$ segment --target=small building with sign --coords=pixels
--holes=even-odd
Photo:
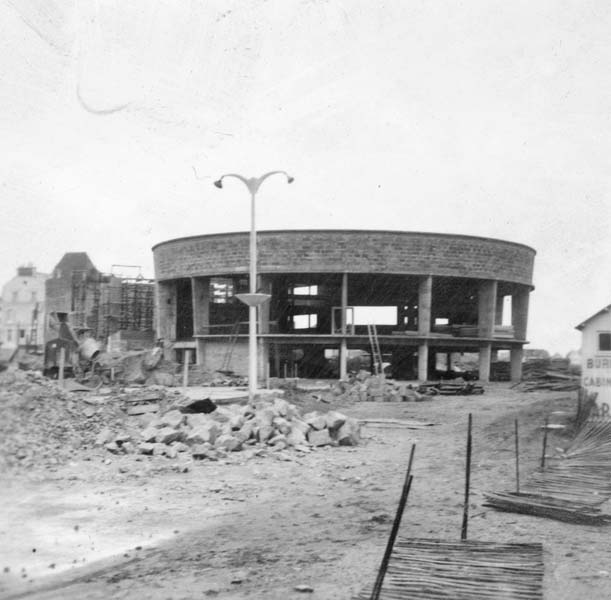
[[[610,416],[611,398],[611,306],[610,304],[584,321],[575,328],[582,332],[582,345],[581,349],[582,363],[582,385],[589,394],[595,393],[600,416]]]

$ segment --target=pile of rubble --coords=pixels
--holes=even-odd
[[[160,347],[149,350],[141,351],[118,352],[102,353],[96,360],[93,371],[102,375],[104,382],[108,383],[112,381],[128,384],[136,384],[173,386],[178,384],[180,365],[172,361],[163,358],[163,351]]]
[[[149,350],[137,351],[103,353],[96,360],[94,372],[102,375],[105,383],[112,381],[125,384],[176,386],[183,384],[184,366],[163,357],[163,350],[158,347]],[[247,379],[229,372],[210,371],[199,365],[190,365],[187,372],[189,386],[193,385],[217,387],[231,387],[247,385]]]
[[[272,400],[258,400],[255,405],[230,405],[206,414],[184,412],[188,407],[172,408],[160,416],[142,420],[144,428],[137,432],[114,432],[109,428],[101,431],[95,442],[115,454],[128,454],[161,455],[171,458],[190,456],[196,459],[216,460],[227,455],[250,447],[259,450],[263,447],[278,451],[290,448],[307,452],[313,447],[332,445],[357,445],[360,438],[359,422],[334,411],[322,414],[316,412],[300,415],[298,408],[281,398],[276,397]]]
[[[376,375],[372,375],[365,371],[361,371],[346,381],[339,381],[329,387],[334,401],[362,402],[371,401],[393,402],[394,401],[417,402],[429,399],[426,394],[418,390],[417,386],[407,383],[402,383]]]
[[[100,403],[95,398],[82,397],[59,387],[57,383],[46,378],[36,371],[7,370],[0,375],[0,407],[2,414],[0,421],[0,471],[11,469],[27,469],[33,467],[52,467],[69,461],[77,451],[92,448],[98,432],[105,426],[121,427],[126,417],[118,401],[111,400]]]

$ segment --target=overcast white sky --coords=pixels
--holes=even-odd
[[[145,276],[152,276],[152,245],[179,236],[249,229],[248,194],[238,182],[229,182],[222,192],[212,186],[213,179],[229,171],[255,176],[271,169],[287,169],[297,180],[289,187],[281,178],[268,180],[258,196],[257,216],[259,229],[306,228],[364,228],[432,231],[497,237],[527,244],[538,250],[529,327],[530,345],[564,353],[580,344],[573,326],[611,302],[610,186],[611,182],[611,12],[607,1],[432,1],[216,0],[0,0],[0,199],[0,283],[9,279],[18,265],[31,261],[42,271],[50,271],[66,251],[86,251],[100,270],[109,271],[112,264],[140,264]]]

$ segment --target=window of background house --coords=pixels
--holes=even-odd
[[[599,351],[611,351],[611,332],[605,332],[603,333],[599,333]]]

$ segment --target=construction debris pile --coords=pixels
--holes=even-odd
[[[94,373],[102,374],[105,384],[111,381],[127,384],[156,385],[173,386],[182,385],[184,374],[184,366],[176,362],[163,358],[163,349],[157,348],[141,351],[118,352],[102,353],[96,361]],[[195,385],[219,387],[247,386],[247,379],[227,372],[216,371],[212,372],[198,365],[189,365],[187,372],[187,380],[190,385]]]
[[[272,400],[259,400],[253,405],[231,405],[206,412],[189,412],[188,405],[178,402],[164,414],[146,419],[144,427],[138,431],[132,432],[124,430],[117,432],[109,428],[102,430],[96,440],[96,444],[104,447],[113,454],[128,454],[161,455],[169,458],[190,457],[201,459],[217,460],[231,453],[252,447],[255,454],[262,453],[263,448],[275,451],[291,448],[308,453],[312,447],[339,445],[357,445],[360,438],[360,427],[359,422],[333,410],[323,415],[317,412],[301,415],[298,408],[278,396]]]
[[[67,462],[73,457],[76,451],[93,447],[98,431],[105,426],[120,427],[125,417],[118,401],[99,402],[94,398],[80,397],[58,387],[57,383],[47,379],[35,371],[8,370],[0,374],[0,404],[2,411],[0,422],[0,471],[15,468],[50,467]]]
[[[580,379],[579,375],[571,372],[567,360],[566,365],[560,361],[554,361],[553,365],[548,359],[529,360],[523,364],[523,373],[521,382],[512,386],[524,392],[528,392],[544,390],[555,391],[575,391],[580,389]]]
[[[103,353],[97,358],[94,368],[94,372],[103,374],[103,378],[106,383],[113,381],[128,384],[158,385],[171,386],[177,385],[179,380],[177,376],[180,366],[176,363],[163,358],[163,351],[160,347],[151,350]]]
[[[372,375],[365,371],[361,371],[349,379],[337,382],[327,386],[328,392],[326,399],[324,394],[319,394],[321,400],[329,402],[345,401],[350,402],[381,401],[385,402],[400,401],[411,401],[416,402],[428,399],[426,395],[419,392],[412,384],[401,383],[376,375]],[[297,385],[296,389],[303,392],[308,390],[302,385]]]
[[[332,383],[308,383],[293,381],[286,381],[281,384],[287,391],[289,395],[296,392],[303,394],[310,393],[310,399],[327,403],[384,402],[418,402],[430,400],[432,396],[441,395],[468,395],[484,393],[484,388],[476,382],[469,382],[459,379],[421,384],[415,384],[400,382],[377,375],[372,375],[366,371],[361,371],[348,379]]]
[[[193,401],[176,388],[167,388],[163,386],[101,387],[95,390],[80,387],[71,380],[66,381],[67,389],[61,388],[57,382],[43,377],[40,372],[14,369],[0,373],[0,403],[3,417],[0,421],[0,470],[54,467],[75,459],[78,453],[85,460],[91,460],[92,453],[141,454],[216,460],[232,452],[250,448],[258,455],[292,448],[307,453],[314,447],[359,444],[360,424],[335,410],[322,415],[316,411],[302,415],[297,407],[280,397],[258,400],[254,406],[231,404],[220,408],[207,399]]]

